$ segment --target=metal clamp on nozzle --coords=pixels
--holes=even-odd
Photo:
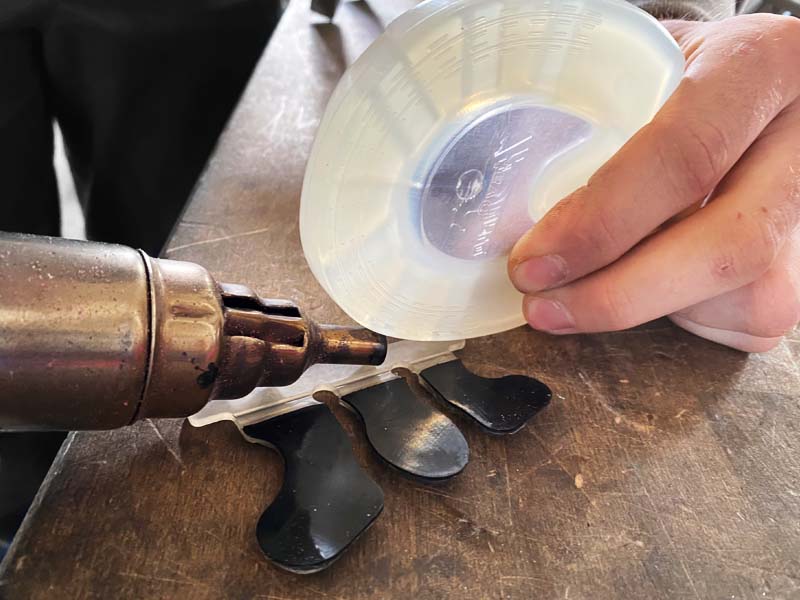
[[[248,287],[217,283],[205,269],[193,263],[151,258],[144,253],[122,246],[0,233],[0,429],[110,429],[148,417],[186,417],[200,410],[211,398],[231,399],[245,395],[257,386],[282,386],[293,382],[313,363],[381,364],[386,352],[386,338],[366,330],[318,325],[304,318],[293,303],[261,299]]]

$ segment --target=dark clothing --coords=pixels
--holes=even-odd
[[[54,433],[37,432],[33,433],[0,433],[0,559],[1,561],[16,530],[26,513],[31,502],[34,497],[65,437],[65,433]]]
[[[59,120],[78,194],[86,216],[87,238],[122,243],[158,255],[278,19],[280,0],[3,0],[0,13],[0,230],[59,235],[58,199],[52,160],[52,118]]]

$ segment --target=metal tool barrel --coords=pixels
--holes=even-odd
[[[196,382],[216,359],[221,339],[223,317],[215,282],[200,266],[172,261],[154,261],[141,252],[122,246],[0,232],[0,427],[7,429],[106,429],[127,425],[141,416],[185,416],[203,407],[212,388]]]
[[[386,337],[361,329],[318,325],[304,317],[291,302],[262,299],[246,286],[218,284],[204,268],[193,263],[150,258],[146,253],[122,246],[0,232],[0,429],[112,429],[149,417],[187,417],[199,411],[211,398],[240,398],[257,386],[289,385],[314,363],[380,364],[386,353]]]

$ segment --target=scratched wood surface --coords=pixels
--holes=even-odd
[[[255,522],[280,485],[282,466],[276,453],[244,442],[231,423],[196,430],[183,421],[146,421],[121,431],[71,434],[0,573],[0,597],[7,598],[318,598],[587,598],[800,598],[800,336],[794,336],[768,355],[748,356],[699,340],[661,321],[630,332],[556,339],[524,329],[469,342],[462,357],[479,374],[528,373],[549,383],[557,394],[550,408],[514,437],[488,437],[471,423],[454,415],[470,443],[472,460],[463,475],[436,487],[412,482],[383,466],[370,451],[351,413],[334,408],[351,437],[359,460],[386,492],[386,512],[340,561],[324,573],[302,577],[281,572],[263,559],[254,537]],[[395,1],[385,13],[372,14],[363,4],[343,4],[335,25],[312,25],[304,2],[292,2],[168,247],[167,257],[200,262],[221,280],[250,284],[265,296],[293,297],[317,319],[346,322],[309,274],[300,251],[296,217],[304,165],[322,109],[338,77],[402,4]]]

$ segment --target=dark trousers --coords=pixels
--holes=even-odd
[[[279,0],[1,0],[0,5],[0,229],[54,235],[59,233],[57,193],[52,162],[52,118],[59,120],[79,197],[86,216],[88,238],[127,244],[158,255],[279,17]]]
[[[59,206],[53,164],[53,119],[59,122],[90,239],[127,244],[157,256],[165,242],[280,16],[280,0],[0,0],[0,230],[56,235],[60,232]],[[10,534],[30,500],[64,434],[0,434],[0,557]]]

